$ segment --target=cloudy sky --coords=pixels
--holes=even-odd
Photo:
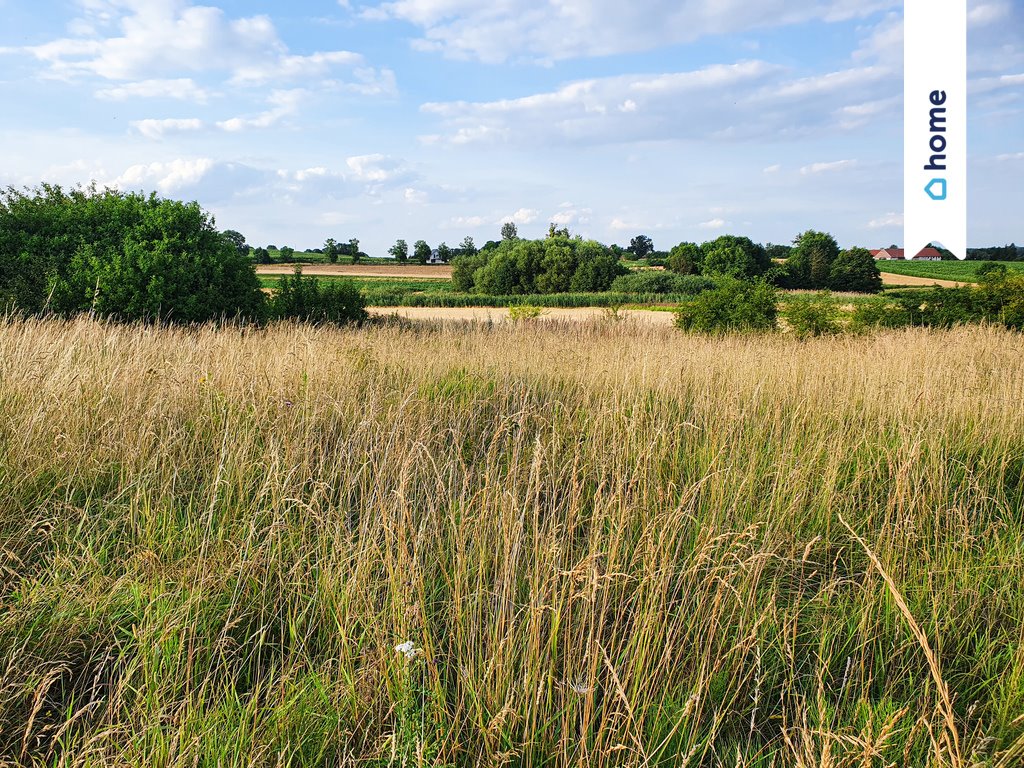
[[[658,248],[733,232],[764,242],[787,242],[805,228],[829,229],[845,245],[884,246],[902,239],[902,3],[881,0],[629,0],[206,0],[0,0],[0,184],[98,183],[202,202],[222,228],[239,229],[251,243],[316,247],[327,237],[360,239],[366,252],[381,256],[395,239],[459,242],[468,233],[480,243],[497,237],[502,220],[515,220],[522,235],[541,236],[550,221],[610,244],[648,233]],[[970,245],[1024,243],[1024,0],[970,0]]]

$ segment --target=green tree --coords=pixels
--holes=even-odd
[[[248,256],[250,249],[243,234],[234,230],[224,230],[221,234],[239,253],[242,256]]]
[[[673,247],[670,251],[666,262],[669,269],[674,272],[684,275],[699,273],[702,259],[700,247],[694,243],[684,242]]]
[[[467,235],[463,240],[458,250],[461,255],[473,255],[477,253],[477,249],[473,238]]]
[[[518,239],[518,232],[516,224],[510,220],[502,224],[501,231],[501,240],[514,240]]]
[[[274,262],[268,249],[261,247],[253,249],[253,260],[259,264],[270,264]]]
[[[650,237],[641,234],[632,238],[629,246],[626,250],[632,254],[634,258],[638,260],[645,258],[654,251],[653,243]]]
[[[702,274],[728,276],[740,279],[749,279],[762,274],[767,270],[770,264],[763,246],[753,243],[749,238],[725,235],[711,242],[703,244],[699,250],[702,256],[701,269]]]
[[[111,319],[194,323],[228,317],[263,318],[264,300],[251,258],[215,228],[213,220],[199,205],[93,187],[66,191],[57,186],[44,185],[34,190],[20,191],[10,188],[0,193],[0,305],[31,313],[47,309],[67,315],[87,310]]]
[[[840,253],[832,263],[829,272],[827,284],[830,290],[867,293],[878,293],[882,288],[882,278],[875,259],[867,249],[861,248],[853,248]]]
[[[556,238],[561,237],[566,238],[570,238],[571,236],[569,229],[564,226],[559,228],[555,222],[549,223],[548,238]]]
[[[360,241],[356,238],[352,238],[348,241],[347,250],[351,257],[353,264],[358,264],[364,255],[359,249]]]
[[[389,249],[389,253],[399,262],[405,263],[408,259],[409,250],[408,245],[404,239],[398,239],[394,245]]]
[[[282,261],[287,263],[293,260],[295,252],[293,248],[286,246],[284,246],[279,249],[279,256]]]
[[[453,254],[452,250],[444,241],[437,247],[438,256],[444,264],[451,261]]]
[[[328,262],[333,264],[337,262],[340,251],[340,246],[334,238],[327,238],[324,245],[323,250]]]
[[[839,255],[840,249],[834,237],[830,234],[812,230],[808,230],[797,237],[794,242],[794,246],[786,262],[787,272],[787,287],[820,289],[828,287],[832,264]]]
[[[431,253],[431,248],[423,239],[415,241],[413,254],[416,261],[422,264],[426,264],[430,257]]]

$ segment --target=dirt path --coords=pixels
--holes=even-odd
[[[450,279],[452,275],[452,267],[448,265],[427,266],[423,265],[395,265],[303,264],[302,269],[304,275],[327,276],[378,277],[428,279]],[[258,275],[287,275],[293,273],[294,264],[272,264],[270,265],[257,265],[256,270]]]
[[[883,286],[890,286],[894,287],[901,286],[905,287],[910,286],[931,286],[936,285],[949,288],[956,287],[961,287],[970,284],[955,281],[921,277],[888,273],[882,272]]]
[[[509,312],[508,308],[440,308],[418,307],[370,307],[366,310],[373,315],[382,316],[395,315],[409,319],[420,320],[443,320],[509,322]],[[538,320],[542,322],[552,320],[590,321],[608,318],[607,312],[599,308],[552,308],[545,310]],[[628,319],[655,325],[670,326],[673,322],[674,316],[673,312],[645,310],[620,310],[619,315]]]

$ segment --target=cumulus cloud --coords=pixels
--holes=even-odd
[[[762,0],[752,3],[741,0],[564,0],[492,0],[485,4],[474,0],[391,0],[363,9],[362,16],[368,19],[399,19],[420,27],[424,34],[413,42],[418,50],[435,51],[452,58],[480,60],[493,63],[521,57],[545,61],[642,51],[691,41],[709,35],[741,33],[752,29],[782,26],[811,20],[838,21],[864,16],[900,5],[892,0]]]
[[[860,124],[892,107],[894,102],[877,99],[877,91],[890,92],[901,87],[898,73],[881,66],[858,67],[807,77],[790,79],[782,66],[755,60],[682,72],[647,75],[624,75],[571,82],[553,91],[491,102],[447,102],[423,104],[422,112],[440,119],[445,132],[422,137],[427,143],[456,145],[493,143],[554,143],[593,144],[667,139],[728,141],[770,137],[775,138],[799,137]],[[629,111],[620,109],[625,102],[634,105]]]
[[[818,162],[802,167],[799,172],[803,175],[815,175],[825,173],[839,172],[849,170],[857,166],[857,161],[850,159],[828,162]]]
[[[539,211],[527,208],[520,208],[512,214],[501,219],[501,223],[505,223],[510,222],[519,225],[527,225],[537,220],[540,215]]]
[[[713,219],[699,223],[697,226],[702,229],[711,230],[718,230],[728,225],[728,222],[720,218],[713,218]]]
[[[904,226],[904,217],[902,213],[891,212],[868,222],[868,228],[872,229],[895,228]]]
[[[351,89],[368,93],[393,91],[393,72],[372,69],[361,55],[350,51],[321,51],[305,55],[293,54],[281,40],[271,19],[265,15],[230,19],[222,9],[179,0],[78,0],[86,17],[71,26],[72,36],[20,49],[46,66],[46,76],[70,80],[85,77],[149,83],[145,86],[126,86],[106,92],[104,98],[123,98],[144,94],[156,84],[177,83],[177,88],[184,88],[181,73],[221,73],[234,85],[250,86],[268,83],[330,78],[340,68],[352,72]]]
[[[204,123],[197,118],[189,119],[145,119],[131,122],[131,127],[147,138],[154,140],[159,140],[170,134],[200,131],[204,127]]]
[[[138,98],[157,99],[172,99],[204,104],[209,100],[211,94],[208,90],[197,85],[192,78],[178,78],[176,79],[154,79],[131,82],[116,86],[98,89],[95,94],[98,98],[111,101],[125,101]]]
[[[303,89],[273,91],[268,100],[269,109],[252,117],[237,117],[217,122],[217,127],[224,131],[231,132],[238,132],[250,129],[268,128],[276,124],[285,118],[297,112],[299,107],[309,94]]]

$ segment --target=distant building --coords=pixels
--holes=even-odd
[[[438,249],[434,248],[431,252],[426,264],[443,264],[444,262],[441,258]]]
[[[905,253],[904,249],[889,248],[888,249],[874,250],[871,251],[872,256],[877,260],[905,260]],[[921,250],[912,260],[927,261],[942,261],[941,253],[936,249],[932,247],[928,247]]]

